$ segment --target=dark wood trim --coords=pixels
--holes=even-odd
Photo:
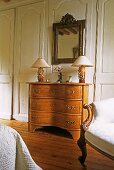
[[[83,127],[85,131],[86,131],[90,124],[93,118],[93,109],[92,104],[84,104],[83,107],[85,109],[87,109],[88,113],[88,115],[86,119],[82,124]]]
[[[62,34],[67,34],[67,35],[71,33],[71,32],[75,34],[79,33],[79,41],[78,56],[83,55],[83,31],[85,27],[85,20],[75,20],[72,15],[68,14],[64,15],[66,16],[63,16],[60,22],[56,23],[53,24],[53,51],[52,64],[68,63],[72,63],[77,59],[73,57],[71,58],[58,58],[58,36],[59,34],[64,35]]]
[[[80,130],[80,137],[78,141],[77,142],[78,145],[81,150],[82,154],[82,155],[78,157],[80,158],[78,158],[80,162],[82,165],[83,166],[85,167],[86,165],[84,163],[87,156],[86,142],[85,137],[85,131],[83,127],[83,125],[81,125]]]

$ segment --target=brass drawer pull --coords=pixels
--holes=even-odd
[[[67,90],[66,93],[69,94],[74,94],[76,92],[73,90]]]
[[[31,116],[31,120],[33,121],[37,120],[35,119],[38,118],[38,116]]]
[[[53,94],[51,95],[56,95],[56,90],[52,90],[54,89],[50,90],[49,89],[49,93]]]
[[[56,110],[56,104],[50,104],[51,110]]]
[[[66,123],[70,125],[74,125],[75,123],[75,121],[68,121],[70,120],[66,121]]]
[[[34,93],[40,93],[40,90],[36,88],[33,88],[32,91]]]
[[[51,107],[55,107],[57,105],[55,104],[50,104]]]
[[[31,110],[41,110],[42,106],[36,103],[32,103],[31,108],[30,106]]]
[[[77,107],[73,106],[66,105],[66,109],[71,110],[75,110],[76,108]]]

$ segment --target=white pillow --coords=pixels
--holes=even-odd
[[[108,98],[110,99],[100,100],[102,101],[93,102],[92,106],[93,104],[93,111],[95,119],[97,118],[100,119],[98,118],[105,120],[105,121],[114,123],[114,98]]]

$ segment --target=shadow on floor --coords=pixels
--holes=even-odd
[[[72,138],[72,135],[66,130],[62,129],[58,127],[52,126],[47,126],[43,127],[36,129],[36,133],[38,130],[38,132],[42,132],[52,134],[58,136],[69,138]]]

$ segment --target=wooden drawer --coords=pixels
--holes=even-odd
[[[49,97],[60,98],[58,97],[63,98],[64,98],[65,94],[65,89],[64,91],[65,87],[66,86],[62,85],[58,87],[58,85],[37,85],[33,84],[35,85],[30,85],[30,97],[36,97],[40,98],[43,97],[47,98]]]
[[[75,115],[61,114],[62,115],[59,114],[57,115],[55,116],[57,116],[57,120],[58,120],[56,123],[56,125],[62,128],[68,129],[71,130],[76,129],[80,129],[81,121],[81,115]]]
[[[74,86],[68,85],[70,86],[66,86],[65,91],[65,97],[69,99],[82,99],[82,86]]]
[[[73,100],[75,101],[71,100],[66,100],[65,105],[65,113],[74,114],[81,114],[82,112],[82,101],[77,101]]]
[[[54,123],[54,116],[53,118],[54,115],[50,113],[45,113],[35,112],[31,112],[29,116],[29,122],[36,124],[45,124],[43,125],[48,124],[53,125]]]
[[[60,127],[62,128],[71,130],[76,129],[80,129],[81,120],[81,116],[79,115],[75,115],[61,114],[45,113],[38,112],[34,112],[32,111],[29,116],[29,122],[37,124],[49,124]]]
[[[38,111],[53,112],[57,111],[58,112],[64,112],[64,101],[63,100],[55,99],[42,99],[30,98],[30,112],[31,110]]]

